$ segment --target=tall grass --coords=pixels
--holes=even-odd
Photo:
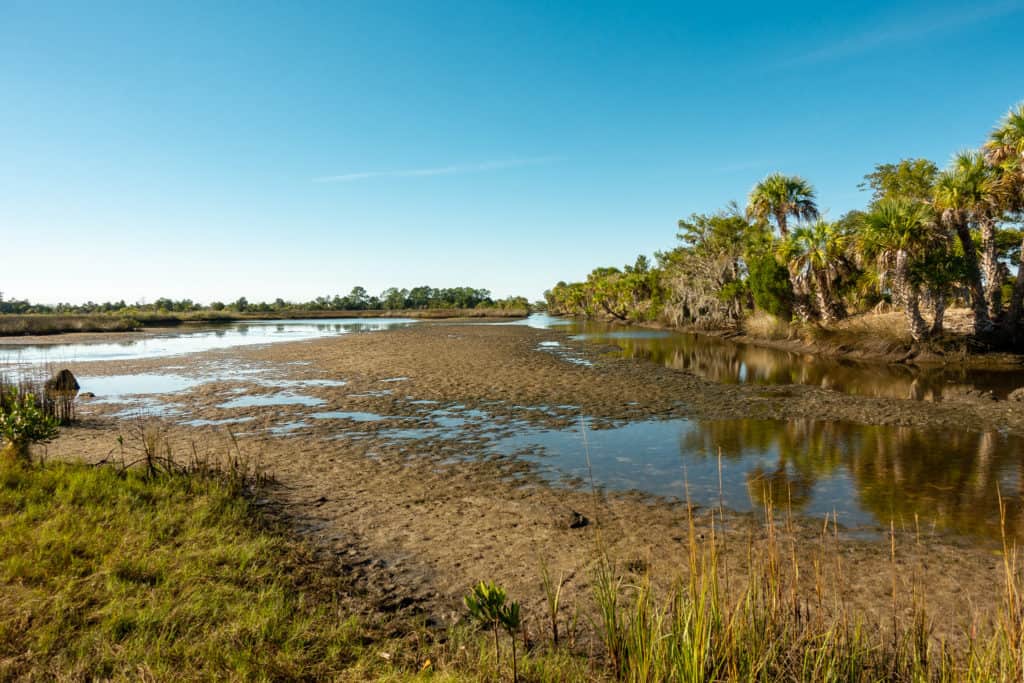
[[[137,330],[140,325],[138,321],[130,317],[118,314],[94,315],[70,314],[0,314],[0,336],[37,335],[44,335],[74,332],[116,332]]]
[[[69,425],[76,420],[75,395],[67,393],[46,391],[47,370],[34,374],[23,369],[13,374],[7,374],[0,370],[0,412],[9,410],[11,402],[23,401],[29,396],[34,397],[35,403],[45,415],[55,418],[61,425]]]
[[[714,518],[710,539],[701,540],[691,521],[687,573],[660,596],[652,589],[650,577],[628,584],[605,552],[600,552],[594,575],[596,623],[613,679],[623,681],[942,681],[1024,681],[1024,591],[1016,549],[1004,538],[1004,598],[993,634],[971,637],[966,647],[955,649],[931,636],[931,623],[916,590],[909,597],[898,588],[895,533],[889,537],[893,576],[891,621],[887,624],[870,621],[839,604],[824,606],[819,578],[811,590],[801,590],[799,578],[804,569],[798,552],[786,553],[774,532],[779,523],[769,502],[765,508],[765,534],[758,544],[750,543],[747,573],[732,579],[736,588],[731,596],[723,587],[724,575]],[[914,604],[912,619],[900,619],[898,606],[909,600]],[[812,563],[816,577],[820,568],[816,558]],[[828,533],[827,522],[822,535],[823,545]]]

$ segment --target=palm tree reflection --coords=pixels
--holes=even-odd
[[[685,457],[716,457],[720,449],[723,458],[734,460],[757,459],[757,463],[747,471],[746,484],[752,502],[761,506],[771,499],[774,506],[789,505],[795,511],[805,511],[813,500],[820,511],[840,502],[822,499],[837,487],[817,486],[834,477],[847,477],[854,490],[856,506],[886,526],[891,520],[911,527],[917,520],[922,525],[964,534],[998,537],[1000,532],[999,497],[1006,503],[1006,532],[1015,538],[1020,534],[1022,500],[1024,496],[1024,439],[995,432],[973,432],[862,425],[805,419],[786,421],[754,420],[721,420],[701,421],[681,438],[680,448]]]

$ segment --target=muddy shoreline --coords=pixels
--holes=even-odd
[[[966,309],[951,309],[949,316],[954,322],[954,329],[941,340],[918,345],[905,341],[891,341],[887,343],[861,335],[849,334],[839,339],[829,339],[827,331],[822,340],[803,338],[770,338],[750,333],[740,327],[713,329],[674,326],[658,322],[628,323],[613,319],[606,319],[601,321],[615,326],[630,325],[651,329],[723,339],[740,344],[821,357],[872,363],[912,365],[927,368],[946,366],[968,369],[1018,370],[1024,369],[1024,353],[981,350],[965,331]]]
[[[649,363],[609,358],[598,346],[566,339],[560,332],[519,326],[425,323],[397,330],[221,350],[169,358],[72,364],[75,374],[168,373],[197,376],[230,366],[234,373],[163,397],[171,412],[144,408],[126,417],[123,404],[82,402],[80,423],[48,448],[48,457],[99,459],[130,458],[144,423],[159,424],[174,454],[218,457],[237,452],[259,463],[278,482],[264,493],[264,506],[323,551],[339,558],[352,574],[374,588],[382,604],[423,614],[433,623],[448,624],[461,613],[460,598],[476,580],[497,580],[523,601],[528,614],[541,615],[540,562],[566,578],[565,603],[587,610],[598,532],[608,552],[634,579],[646,573],[664,583],[681,575],[689,549],[689,511],[685,505],[638,494],[593,492],[585,485],[554,486],[521,458],[496,455],[487,444],[526,426],[566,428],[588,414],[597,427],[626,419],[679,417],[832,420],[869,424],[988,430],[1024,435],[1024,404],[968,401],[933,403],[856,397],[809,386],[723,385]],[[926,599],[943,635],[956,639],[973,621],[993,613],[1002,562],[992,546],[913,527],[897,526],[899,582],[928,588]],[[889,614],[892,570],[888,540],[865,540],[857,534],[823,534],[820,521],[792,517],[780,533],[788,551],[815,562],[831,596],[869,616]],[[725,541],[725,565],[739,577],[764,539],[764,519],[755,514],[718,516],[711,507],[692,512],[700,543],[714,534]],[[455,437],[397,438],[394,431],[424,429],[437,422],[437,410],[457,415],[480,411]],[[273,397],[284,392],[300,393],[319,403],[248,407],[234,398]],[[590,364],[573,363],[537,347],[553,340]],[[312,410],[347,414],[336,418],[309,419]],[[578,512],[591,523],[573,527]],[[814,576],[805,566],[803,583]]]

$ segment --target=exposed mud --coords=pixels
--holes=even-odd
[[[560,333],[521,326],[423,323],[409,328],[129,362],[85,363],[69,367],[84,377],[166,372],[196,380],[185,389],[142,397],[135,403],[106,402],[103,394],[81,403],[82,421],[48,448],[49,457],[132,460],[137,446],[138,419],[159,422],[175,455],[223,455],[236,450],[257,461],[277,480],[264,494],[266,506],[300,533],[340,558],[395,610],[420,610],[440,624],[458,617],[461,597],[476,580],[492,579],[505,585],[539,627],[542,616],[541,562],[566,579],[563,604],[587,610],[598,539],[628,574],[647,573],[662,583],[685,572],[691,541],[687,506],[642,495],[593,493],[586,484],[551,487],[523,460],[495,454],[488,444],[525,426],[569,427],[585,413],[597,428],[626,419],[672,417],[809,419],[1024,433],[1024,403],[981,401],[931,403],[857,397],[808,386],[722,385],[653,364],[609,358],[597,347],[567,340]],[[973,625],[994,620],[1003,560],[994,546],[898,527],[896,563],[891,563],[889,542],[823,532],[822,522],[781,516],[778,547],[788,566],[797,561],[807,596],[821,596],[812,608],[827,612],[842,604],[891,621],[892,574],[898,574],[901,616],[910,619],[913,594],[927,605],[938,635],[959,638]],[[697,546],[717,538],[723,550],[722,566],[738,584],[749,562],[765,548],[764,517],[726,514],[723,521],[711,508],[693,511]],[[536,350],[544,341],[559,341],[579,362]]]

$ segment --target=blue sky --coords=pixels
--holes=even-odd
[[[865,202],[856,185],[875,163],[922,155],[943,163],[958,149],[977,145],[1012,104],[1024,98],[1020,37],[1024,31],[1024,0],[986,3],[713,3],[383,2],[281,3],[72,3],[0,0],[0,290],[7,296],[48,302],[118,299],[305,299],[362,286],[469,285],[536,298],[555,281],[580,279],[596,265],[618,265],[673,245],[676,219],[744,198],[757,179],[775,170],[807,176],[833,218]]]

